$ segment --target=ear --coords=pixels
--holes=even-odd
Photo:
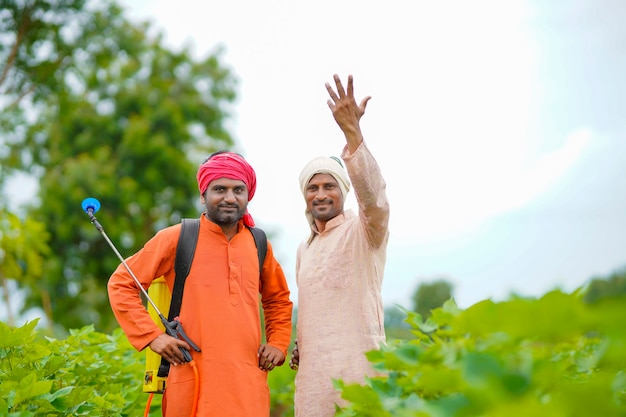
[[[206,204],[204,195],[203,193],[200,197],[200,201],[202,205],[205,205]]]

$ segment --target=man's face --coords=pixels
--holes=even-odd
[[[208,218],[215,223],[221,226],[237,223],[244,216],[248,202],[248,189],[244,182],[240,180],[225,178],[221,178],[215,180],[210,183],[201,199],[201,203],[205,205]]]
[[[307,185],[305,197],[308,209],[316,221],[326,222],[330,220],[343,212],[344,198],[338,183],[332,175],[325,173],[318,173],[313,176]]]

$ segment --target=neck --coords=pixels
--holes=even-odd
[[[207,213],[203,213],[206,219],[220,227],[227,240],[230,241],[238,231],[238,226],[239,222],[238,221],[234,223],[224,224],[218,223],[211,219],[205,214]]]
[[[229,242],[236,233],[237,233],[238,229],[238,223],[233,223],[235,224],[220,225],[221,229]]]
[[[324,232],[327,221],[322,221],[315,219],[314,220],[315,226],[319,233]]]

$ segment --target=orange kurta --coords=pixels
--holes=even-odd
[[[270,398],[266,372],[259,369],[257,351],[262,341],[259,312],[259,292],[264,310],[267,342],[286,354],[291,335],[292,303],[283,270],[274,257],[270,242],[260,281],[257,253],[253,237],[240,220],[238,232],[229,242],[218,226],[203,215],[194,260],[187,278],[179,317],[187,336],[200,347],[201,352],[191,351],[198,368],[200,388],[197,417],[269,416]],[[108,288],[111,305],[118,321],[133,346],[140,351],[162,332],[152,320],[141,302],[138,289],[124,266],[120,265],[110,278]],[[146,289],[154,279],[164,276],[168,286],[172,291],[175,276],[174,267],[176,247],[182,225],[178,224],[159,231],[140,251],[126,260],[127,264]],[[171,367],[165,390],[166,417],[190,417],[194,388],[194,373],[189,365]]]

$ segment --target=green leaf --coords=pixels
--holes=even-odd
[[[20,382],[20,390],[16,392],[15,402],[15,406],[33,398],[50,392],[53,381],[48,380],[44,381],[38,380],[36,373],[28,373]]]

